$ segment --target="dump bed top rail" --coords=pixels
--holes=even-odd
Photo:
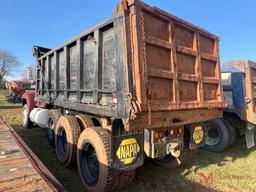
[[[184,25],[190,28],[195,31],[198,31],[203,34],[211,37],[215,39],[220,40],[219,36],[213,34],[206,30],[191,23],[186,21],[181,18],[178,17],[159,8],[154,6],[150,6],[142,2],[139,2],[143,5],[142,6],[150,8],[153,12],[158,13],[162,15],[168,17],[166,18],[171,18],[179,23]],[[125,4],[125,1],[129,7],[130,6],[134,4],[134,3],[139,0],[122,0],[122,4]]]

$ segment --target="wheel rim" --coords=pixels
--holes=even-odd
[[[91,144],[87,143],[81,148],[83,149],[79,151],[80,155],[79,161],[80,165],[81,173],[82,176],[84,181],[90,186],[95,186],[97,183],[99,176],[99,172],[100,166],[99,161],[97,157],[96,152],[94,148]]]
[[[27,122],[28,116],[27,108],[25,105],[23,108],[22,119],[23,117],[23,126],[25,126]]]
[[[61,157],[65,157],[66,155],[67,145],[67,141],[66,132],[64,128],[62,127],[59,132],[58,139],[57,138],[58,142],[57,143],[58,151]]]
[[[206,138],[205,136],[205,141],[207,145],[212,145],[210,146],[216,145],[220,142],[221,138],[221,133],[218,127],[212,124],[208,124],[207,126],[206,124],[205,131]]]
[[[50,118],[48,122],[48,126],[47,133],[49,139],[52,140],[54,139],[54,133],[53,126],[54,128],[54,123],[52,118]]]

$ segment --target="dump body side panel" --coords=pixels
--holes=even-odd
[[[58,48],[50,51],[37,59],[37,100],[45,102],[57,106],[103,116],[127,118],[128,108],[127,102],[128,84],[126,45],[125,21],[123,12],[117,12],[114,16],[107,20],[77,36]],[[118,102],[115,101],[116,97]]]

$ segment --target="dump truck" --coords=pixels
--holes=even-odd
[[[219,37],[207,31],[158,8],[150,6],[138,0],[124,0],[117,5],[113,14],[110,18],[85,31],[58,47],[53,49],[35,46],[33,52],[37,62],[36,92],[23,94],[23,126],[28,129],[33,123],[47,129],[47,136],[51,145],[55,146],[57,157],[66,168],[76,162],[83,185],[87,191],[106,191],[119,190],[128,184],[133,179],[136,168],[142,166],[146,157],[151,158],[163,163],[179,159],[185,149],[195,149],[204,145],[204,122],[211,119],[222,118],[225,105],[223,97],[220,73],[219,46]]]
[[[221,119],[211,120],[205,123],[206,144],[203,148],[209,151],[217,152],[221,152],[225,150],[234,144],[239,136],[246,135],[246,143],[248,148],[255,146],[254,135],[254,131],[256,123],[255,104],[256,95],[255,91],[256,85],[256,63],[252,61],[248,60],[240,60],[236,61],[227,61],[223,63],[222,68],[222,80],[224,95],[225,102],[227,103],[227,107],[224,111],[224,118]]]

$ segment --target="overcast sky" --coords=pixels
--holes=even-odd
[[[59,45],[88,28],[112,15],[114,7],[118,0],[96,1],[74,0],[70,1],[60,0],[0,0],[0,48],[9,50],[16,54],[22,63],[23,67],[31,65],[36,62],[32,55],[32,49],[33,45],[38,45],[53,48]],[[192,23],[204,28],[213,33],[221,37],[220,51],[221,53],[221,61],[233,59],[247,59],[256,60],[256,1],[252,0],[234,0],[230,1],[220,0],[209,1],[203,0],[190,1],[186,0],[145,0],[144,2],[161,8]],[[23,69],[17,69],[18,74]]]

